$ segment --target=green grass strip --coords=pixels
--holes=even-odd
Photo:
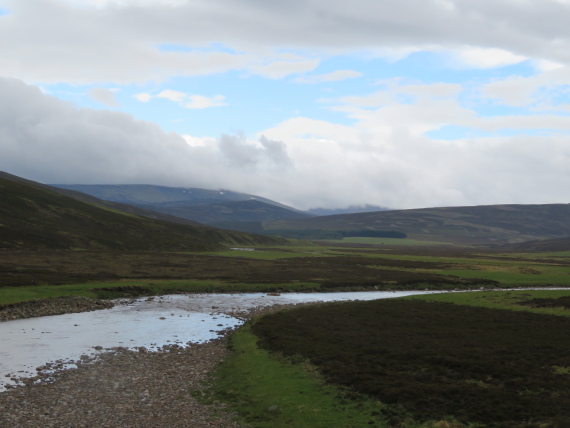
[[[306,291],[320,291],[320,285],[307,282],[299,282],[283,284],[265,284],[231,283],[212,280],[208,281],[200,280],[126,280],[111,282],[97,282],[77,284],[10,287],[0,287],[0,306],[8,304],[23,302],[31,300],[65,296],[79,296],[110,299],[115,298],[181,293],[185,292],[194,293],[274,292],[282,289],[284,290],[301,292]]]
[[[247,324],[231,336],[233,353],[220,367],[212,388],[213,398],[228,404],[230,409],[237,412],[244,422],[253,427],[273,428],[290,427],[334,427],[343,428],[354,427],[385,426],[380,418],[379,411],[383,406],[380,402],[365,399],[351,400],[345,398],[343,392],[332,386],[326,385],[316,372],[307,364],[294,364],[284,358],[274,357],[256,345],[257,339]]]
[[[521,305],[520,302],[538,298],[552,298],[554,299],[565,296],[570,296],[570,289],[563,290],[520,290],[498,291],[486,291],[445,293],[418,295],[405,297],[405,299],[419,299],[429,301],[433,301],[453,303],[463,305],[478,306],[496,309],[504,309],[562,316],[570,316],[570,310],[561,307],[547,308],[535,308],[525,305]]]

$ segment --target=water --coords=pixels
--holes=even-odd
[[[4,390],[6,385],[14,384],[14,378],[35,376],[37,368],[58,361],[62,362],[61,368],[74,368],[77,361],[114,347],[138,348],[143,346],[153,351],[165,345],[175,344],[186,346],[216,338],[222,330],[239,326],[242,321],[223,312],[247,310],[254,307],[303,302],[380,299],[427,293],[419,291],[398,292],[304,293],[288,293],[278,296],[256,293],[187,295],[174,295],[139,299],[127,304],[119,304],[110,309],[87,312],[0,322],[0,391]]]

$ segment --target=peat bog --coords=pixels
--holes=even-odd
[[[329,382],[351,388],[356,394],[365,394],[389,406],[380,410],[390,426],[397,426],[410,418],[418,422],[441,420],[451,417],[464,424],[474,423],[492,427],[570,427],[570,318],[416,300],[387,299],[378,301],[324,304],[312,307],[287,310],[260,318],[253,326],[253,331],[260,339],[260,347],[300,360],[306,360],[316,366]]]

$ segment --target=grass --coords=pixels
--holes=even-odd
[[[530,312],[544,314],[562,316],[570,316],[570,310],[561,307],[547,308],[533,308],[519,303],[532,299],[539,298],[545,299],[552,298],[556,299],[561,297],[570,296],[570,289],[563,290],[525,290],[491,291],[465,292],[419,295],[406,297],[406,299],[416,299],[434,302],[444,302],[462,305],[475,306],[496,309],[501,309]]]
[[[563,317],[460,305],[437,301],[436,295],[432,301],[405,299],[390,299],[367,302],[333,303],[278,312],[261,318],[252,327],[262,347],[280,355],[290,356],[299,361],[310,360],[330,384],[343,386],[385,404],[376,410],[390,420],[388,426],[406,426],[409,417],[427,424],[454,416],[465,426],[476,423],[491,427],[536,427],[566,426],[570,419],[570,379],[566,375],[566,368],[570,366],[570,347],[566,338],[570,320]],[[457,293],[450,296],[473,295],[478,293]],[[358,395],[355,401],[360,403],[362,396]],[[570,298],[564,304],[570,305]]]
[[[138,280],[134,281],[124,280],[112,282],[93,282],[89,283],[43,286],[13,287],[0,287],[0,306],[15,303],[38,299],[67,296],[80,296],[92,298],[106,298],[133,297],[141,295],[155,295],[181,293],[227,293],[250,292],[272,292],[279,291],[285,288],[292,291],[314,291],[320,288],[318,284],[306,282],[299,282],[292,284],[268,284],[228,283],[221,281],[174,280]]]
[[[318,247],[295,246],[297,247],[275,247],[267,248],[259,247],[255,248],[251,247],[255,251],[241,250],[231,250],[219,251],[215,253],[217,256],[246,258],[260,260],[276,260],[292,258],[325,256],[330,253],[329,249]],[[191,254],[212,255],[212,252],[203,252],[201,253],[193,253]]]
[[[232,335],[231,341],[232,355],[219,368],[210,391],[210,399],[215,399],[229,404],[229,409],[238,412],[241,420],[253,427],[265,428],[270,426],[274,428],[294,427],[299,428],[337,427],[341,428],[374,426],[381,427],[388,426],[380,411],[386,407],[376,400],[366,398],[348,390],[326,384],[321,376],[306,362],[295,364],[291,360],[273,355],[257,346],[257,338],[251,331],[251,325],[246,325]],[[419,426],[414,423],[406,426]]]
[[[401,238],[387,238],[365,237],[346,237],[339,240],[327,240],[326,243],[332,243],[330,244],[339,243],[375,245],[400,246],[428,246],[451,245],[447,242],[418,240],[407,238],[399,239]]]

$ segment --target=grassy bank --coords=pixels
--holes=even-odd
[[[234,354],[220,370],[214,388],[216,398],[228,403],[247,422],[256,427],[273,426],[318,427],[322,426],[437,427],[562,427],[569,422],[570,386],[570,345],[566,336],[570,326],[568,318],[553,315],[565,315],[570,304],[570,290],[445,293],[371,302],[328,304],[289,310],[263,317],[251,327],[239,331],[232,339]]]
[[[563,290],[525,290],[491,291],[467,292],[409,296],[405,299],[410,299],[423,300],[433,302],[442,302],[496,309],[501,309],[530,312],[542,314],[562,316],[570,317],[570,308],[568,303],[564,298],[570,298],[570,289]],[[546,300],[542,306],[540,300]]]
[[[307,292],[320,291],[320,285],[313,283],[298,282],[294,284],[263,284],[229,283],[218,281],[176,280],[141,280],[131,281],[125,280],[112,282],[97,282],[78,284],[54,285],[49,286],[5,287],[0,288],[0,305],[23,302],[31,300],[67,296],[79,296],[102,299],[170,294],[183,293],[232,293],[255,292],[282,292],[285,286],[288,291],[301,292]]]
[[[247,325],[232,335],[231,344],[233,355],[222,365],[217,374],[217,380],[210,399],[216,399],[230,404],[230,409],[237,411],[243,420],[251,426],[263,428],[270,426],[274,428],[289,427],[346,427],[381,426],[378,410],[381,405],[373,400],[353,400],[354,394],[326,384],[310,365],[305,363],[295,364],[285,358],[275,357],[256,346],[257,338],[251,331],[251,326]]]

